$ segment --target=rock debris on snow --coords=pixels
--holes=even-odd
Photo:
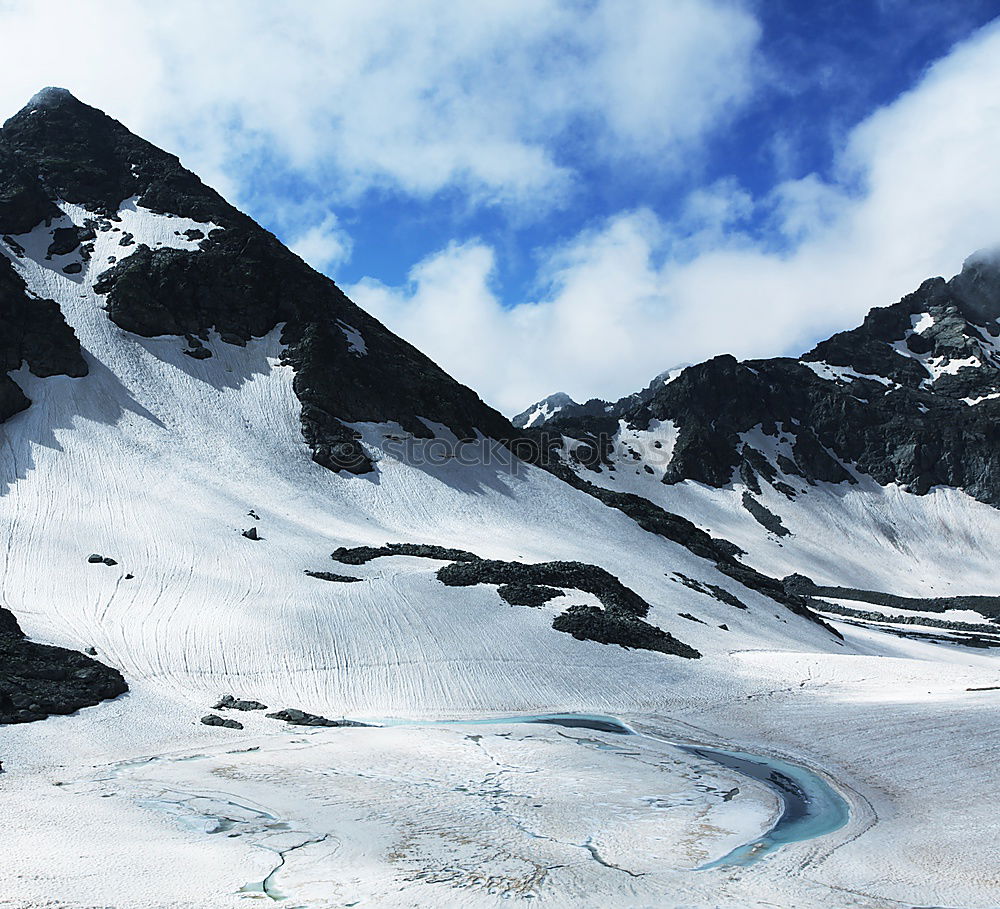
[[[227,694],[221,697],[215,704],[212,709],[233,709],[243,711],[250,711],[267,710],[267,705],[255,700],[236,699],[233,695]]]
[[[325,717],[308,713],[297,709],[288,708],[265,715],[269,718],[283,721],[291,725],[330,727],[365,727],[370,725],[344,719],[332,720]]]
[[[237,730],[242,730],[245,726],[237,721],[230,718],[224,718],[213,714],[209,714],[201,718],[200,722],[205,725],[209,726],[220,727]]]

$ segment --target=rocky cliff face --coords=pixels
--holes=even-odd
[[[619,401],[598,417],[567,407],[544,423],[551,436],[564,435],[589,441],[593,467],[606,460],[620,425],[640,431],[669,422],[677,432],[662,478],[667,484],[689,479],[720,487],[736,480],[755,490],[762,481],[787,491],[782,475],[817,481],[854,483],[864,473],[883,485],[895,482],[920,495],[939,485],[960,488],[984,502],[1000,506],[1000,267],[995,253],[982,252],[968,259],[961,273],[949,281],[933,277],[894,305],[872,310],[859,328],[834,335],[798,359],[780,358],[739,362],[728,354],[688,368],[675,377]]]
[[[396,421],[415,436],[433,435],[424,420],[444,424],[460,437],[471,437],[476,430],[501,439],[511,434],[510,423],[424,356],[356,306],[330,280],[314,271],[267,232],[181,166],[178,159],[132,134],[123,125],[60,89],[45,89],[0,129],[0,235],[5,235],[7,254],[18,255],[18,235],[62,214],[56,203],[71,203],[90,214],[55,236],[65,249],[85,248],[94,231],[111,231],[124,204],[212,225],[210,232],[190,231],[198,250],[131,245],[126,233],[118,261],[94,277],[97,290],[106,298],[109,317],[122,328],[141,336],[178,335],[178,343],[194,356],[211,357],[211,343],[242,344],[281,325],[286,361],[295,368],[295,391],[302,404],[302,430],[316,461],[334,470],[368,471],[372,466],[349,423]],[[32,337],[44,336],[45,351],[24,350],[24,340],[0,348],[0,420],[26,407],[26,400],[5,374],[26,359],[35,373],[81,375],[87,370],[58,311],[46,304],[24,307],[14,282],[0,283],[0,324],[5,328],[33,319]],[[79,268],[99,268],[104,264],[84,261]]]
[[[21,277],[14,271],[8,259],[0,257],[0,423],[24,409],[31,403],[8,373],[26,364],[33,374],[43,377],[61,374],[77,377],[87,374],[88,368],[81,352],[79,341],[54,301],[34,298],[27,291]]]

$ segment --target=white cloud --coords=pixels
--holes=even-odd
[[[501,409],[513,413],[534,399],[563,388],[576,395],[631,391],[639,374],[647,379],[663,368],[664,351],[649,343],[651,333],[660,333],[666,307],[662,275],[650,262],[665,234],[657,218],[646,210],[612,218],[601,230],[584,233],[571,244],[551,253],[543,269],[548,290],[541,301],[505,309],[492,285],[495,262],[493,250],[479,241],[452,245],[415,266],[405,288],[390,288],[370,278],[344,290],[361,306],[371,312]]]
[[[479,243],[453,245],[415,267],[405,288],[388,288],[369,280],[349,289],[354,298],[508,413],[554,391],[563,389],[578,399],[626,395],[675,362],[691,362],[723,352],[752,357],[799,351],[823,335],[855,324],[870,307],[892,303],[927,276],[956,273],[967,254],[1000,241],[1000,171],[995,164],[1000,141],[1000,26],[993,25],[962,45],[928,71],[918,86],[856,127],[840,157],[837,179],[829,184],[813,176],[784,184],[754,204],[772,215],[781,237],[795,244],[776,253],[773,240],[753,242],[738,227],[752,201],[731,180],[692,194],[681,221],[668,225],[648,211],[625,212],[549,254],[542,270],[546,285],[538,300],[505,310],[492,287],[493,251]]]
[[[240,199],[240,184],[222,177],[266,156],[322,183],[332,199],[354,198],[366,190],[388,187],[424,197],[454,187],[478,201],[545,207],[557,203],[573,184],[574,172],[559,155],[565,133],[583,129],[593,154],[630,157],[683,168],[690,159],[682,154],[721,122],[751,91],[758,27],[750,14],[729,0],[594,0],[585,4],[554,0],[454,0],[268,3],[255,0],[146,4],[109,0],[97,5],[0,0],[0,44],[5,74],[0,89],[0,111],[14,112],[43,84],[62,84],[87,102],[106,110],[155,142],[181,152],[187,164]]]
[[[289,248],[316,269],[332,275],[337,267],[350,259],[353,244],[349,235],[340,225],[335,215],[327,214],[322,221],[292,236],[288,243]]]

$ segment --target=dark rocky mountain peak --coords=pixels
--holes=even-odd
[[[668,421],[677,429],[668,463],[655,472],[664,483],[694,480],[718,487],[740,482],[753,492],[764,482],[791,496],[798,482],[854,483],[864,473],[880,484],[899,483],[918,495],[940,485],[960,488],[986,503],[1000,504],[1000,254],[986,249],[971,256],[953,279],[932,278],[891,306],[873,309],[857,328],[835,334],[798,359],[778,358],[740,362],[727,354],[688,368],[665,383],[660,376],[645,390],[617,401],[600,417],[567,407],[547,420],[548,446],[561,446],[559,434],[587,441],[596,454],[588,466],[599,471],[614,466],[612,451],[619,421],[638,432]]]
[[[512,418],[512,424],[518,428],[524,428],[541,425],[565,407],[576,407],[580,406],[568,395],[563,392],[557,392],[542,399]]]
[[[602,431],[613,431],[622,414],[654,396],[661,386],[673,380],[689,363],[662,371],[645,388],[614,402],[598,398],[592,398],[581,404],[561,392],[544,398],[513,418],[514,425],[519,428],[538,428],[551,421],[558,415],[560,424],[568,425],[579,421],[601,427]]]
[[[49,108],[70,103],[80,104],[70,91],[64,88],[55,86],[47,86],[38,91],[26,104],[25,109],[29,111],[41,108]]]
[[[114,263],[85,262],[71,267],[85,276],[104,301],[110,320],[127,331],[147,337],[175,334],[180,348],[199,358],[210,357],[209,332],[217,331],[223,343],[242,345],[281,326],[285,361],[295,369],[294,390],[302,404],[302,432],[317,462],[332,469],[366,473],[373,465],[348,423],[395,422],[417,437],[434,435],[427,422],[443,424],[462,439],[481,433],[504,440],[514,433],[507,420],[424,356],[351,302],[331,279],[319,274],[281,244],[275,236],[229,204],[170,154],[131,133],[125,126],[62,89],[48,87],[0,128],[0,235],[10,256],[0,259],[0,337],[17,339],[0,343],[0,420],[28,405],[6,373],[26,359],[33,370],[40,357],[25,348],[23,285],[17,277],[4,281],[9,258],[24,253],[16,237],[62,214],[58,204],[73,203],[93,214],[63,238],[53,233],[53,248],[61,243],[74,247],[87,232],[112,230],[124,203],[154,212],[188,218],[212,228],[199,232],[198,249],[154,248],[122,240],[123,252]],[[85,372],[72,331],[56,308],[46,317],[32,313],[35,347],[58,348],[60,357],[44,356],[44,367],[76,376]]]
[[[961,303],[963,311],[970,319],[981,322],[994,321],[1000,317],[1000,246],[977,251],[965,261],[962,271],[949,282],[952,292]]]

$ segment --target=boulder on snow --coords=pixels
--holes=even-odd
[[[87,561],[92,564],[104,563],[104,557],[99,554],[93,553],[88,556]]]
[[[255,541],[261,541],[261,538],[258,534],[256,527],[251,527],[250,529],[242,531],[242,536],[248,539]]]
[[[213,714],[209,714],[201,718],[201,723],[208,726],[220,727],[241,730],[245,727],[237,721],[227,718],[223,718]]]
[[[353,576],[344,575],[322,571],[316,571],[306,570],[304,573],[311,577],[331,582],[359,582],[363,580],[362,578]]]
[[[267,705],[254,700],[249,700],[235,699],[230,693],[222,696],[219,700],[213,707],[213,709],[233,709],[245,711],[267,710]]]
[[[277,719],[293,725],[325,727],[365,727],[371,725],[345,719],[333,720],[320,716],[307,713],[297,709],[289,708],[265,715],[269,718]]]
[[[56,228],[53,232],[53,239],[47,250],[47,257],[66,255],[74,251],[79,246],[82,239],[80,235],[81,229],[74,226],[63,228]]]

